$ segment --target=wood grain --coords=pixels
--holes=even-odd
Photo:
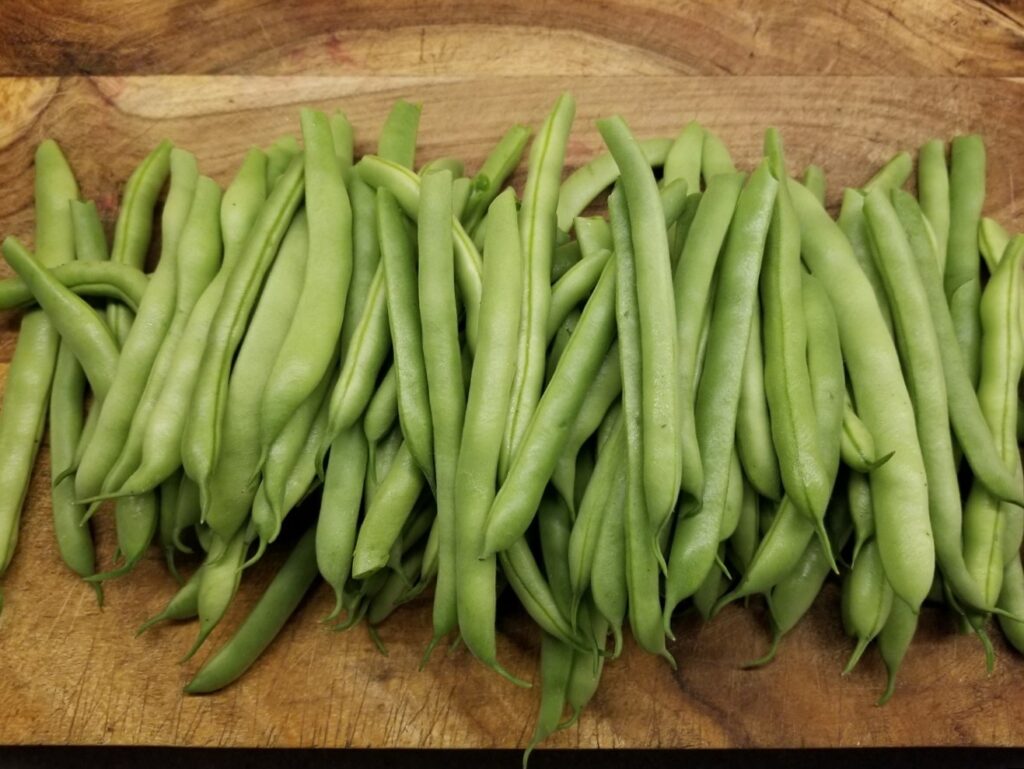
[[[204,0],[40,0],[0,3],[0,74],[24,75],[197,74],[416,74],[421,75],[634,74],[763,75],[798,74],[877,75],[1021,75],[1024,46],[1024,13],[1016,0],[857,0],[748,2],[744,0],[527,0],[513,3],[506,0],[220,0],[214,4]]]
[[[163,136],[197,153],[203,171],[226,183],[246,147],[297,130],[297,106],[305,103],[344,108],[357,126],[359,150],[368,151],[391,102],[400,95],[423,102],[421,159],[456,153],[473,169],[513,119],[537,124],[559,91],[571,88],[579,102],[577,126],[569,151],[569,166],[579,165],[601,148],[593,118],[618,110],[642,136],[671,135],[693,117],[720,133],[745,168],[759,156],[763,126],[780,127],[794,168],[814,160],[828,169],[830,198],[835,202],[843,185],[861,184],[889,155],[933,137],[978,130],[988,139],[990,162],[988,212],[1016,230],[1024,228],[1024,211],[1015,191],[1024,175],[1024,82],[999,79],[864,77],[537,77],[351,77],[137,77],[0,80],[0,103],[5,111],[0,145],[0,231],[32,236],[32,153],[39,139],[53,135],[65,148],[86,195],[97,200],[109,227],[121,185],[139,159]],[[381,630],[391,656],[380,657],[363,630],[333,634],[316,622],[330,607],[326,589],[318,588],[261,661],[237,685],[210,697],[186,698],[179,691],[205,655],[181,668],[175,663],[195,632],[192,626],[166,627],[134,640],[133,629],[171,595],[173,587],[155,553],[129,578],[110,584],[105,609],[61,566],[54,542],[47,500],[49,481],[42,461],[28,501],[19,551],[3,585],[6,607],[0,618],[0,743],[145,744],[263,746],[522,746],[531,732],[538,693],[514,688],[471,660],[464,650],[436,658],[424,673],[416,669],[431,623],[426,599],[407,607]],[[731,607],[708,626],[689,616],[676,623],[678,674],[632,647],[607,670],[598,696],[579,724],[551,741],[559,746],[676,747],[916,745],[1022,745],[1024,661],[999,642],[999,667],[987,677],[980,646],[928,611],[892,703],[884,709],[873,704],[883,684],[882,666],[873,652],[849,678],[838,675],[851,646],[839,628],[836,591],[830,588],[768,669],[742,672],[738,664],[761,653],[767,640],[762,609]],[[515,674],[532,680],[539,639],[522,616],[503,614],[499,654]],[[238,621],[272,573],[273,557],[247,575],[237,605],[211,640],[215,647]],[[0,366],[11,357],[18,316],[0,315]],[[107,516],[101,516],[99,537],[105,560],[114,549]]]

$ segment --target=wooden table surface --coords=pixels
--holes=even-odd
[[[343,107],[357,127],[359,150],[369,150],[391,102],[400,96],[422,102],[421,159],[455,153],[473,169],[512,120],[538,124],[558,92],[569,88],[580,104],[567,164],[575,167],[601,148],[593,119],[619,111],[641,136],[671,135],[693,117],[722,135],[743,166],[759,157],[763,126],[778,125],[795,168],[816,161],[828,170],[830,202],[899,149],[912,149],[930,137],[977,130],[988,140],[990,167],[986,212],[1016,230],[1024,229],[1024,209],[1015,191],[1024,177],[1024,78],[1021,5],[1011,2],[772,3],[770,14],[747,2],[662,4],[655,0],[476,2],[259,3],[254,0],[162,4],[105,0],[80,6],[48,0],[29,9],[0,3],[0,143],[0,232],[32,238],[32,152],[41,138],[56,137],[68,155],[85,196],[95,199],[110,226],[121,185],[140,157],[164,136],[196,153],[203,171],[226,183],[246,148],[298,130],[298,106]],[[221,745],[242,746],[523,746],[536,714],[537,692],[516,689],[472,661],[464,649],[438,658],[422,673],[416,667],[429,631],[429,603],[424,599],[400,611],[380,632],[391,656],[380,656],[363,630],[335,635],[318,624],[331,600],[319,586],[268,652],[241,682],[209,698],[184,698],[179,689],[207,655],[181,667],[175,662],[191,641],[193,626],[168,626],[135,640],[132,630],[170,596],[174,588],[155,552],[131,576],[108,585],[105,609],[63,568],[53,542],[45,449],[27,501],[18,553],[2,583],[6,605],[0,621],[0,743]],[[760,653],[767,640],[762,607],[730,607],[709,625],[687,616],[676,625],[678,673],[631,647],[606,670],[600,691],[578,725],[551,740],[551,746],[682,747],[964,745],[1024,745],[1024,661],[997,640],[998,668],[987,676],[978,642],[956,634],[949,619],[927,610],[890,706],[874,706],[885,675],[874,652],[846,679],[838,675],[851,646],[839,627],[836,590],[830,587],[769,668],[742,672],[738,664]],[[499,654],[515,674],[534,680],[539,638],[514,611],[500,622]],[[270,578],[274,557],[246,574],[238,600],[209,647],[221,643]],[[0,377],[13,351],[19,316],[0,314]],[[100,550],[108,561],[114,548],[108,519],[100,515]]]

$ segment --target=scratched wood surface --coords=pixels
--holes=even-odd
[[[537,124],[559,91],[571,88],[580,104],[567,164],[576,167],[600,148],[593,118],[619,110],[641,136],[672,135],[686,119],[696,118],[722,135],[744,167],[759,157],[762,126],[780,127],[794,167],[818,161],[829,173],[829,198],[835,202],[843,185],[860,184],[887,156],[931,137],[978,130],[989,140],[988,212],[1016,230],[1024,227],[1024,208],[1014,192],[1024,175],[1024,80],[864,77],[685,78],[640,76],[511,78],[493,77],[214,77],[23,78],[0,81],[0,230],[32,238],[32,152],[41,138],[54,136],[66,150],[85,196],[96,199],[109,228],[121,185],[138,159],[163,136],[197,153],[202,170],[225,184],[246,147],[297,131],[298,105],[344,108],[358,128],[359,151],[369,150],[392,100],[404,96],[424,103],[420,159],[455,153],[473,169],[512,119]],[[317,588],[262,660],[240,682],[217,695],[188,699],[179,690],[210,651],[181,667],[177,662],[195,631],[191,625],[166,627],[133,639],[137,623],[158,610],[174,589],[155,552],[129,577],[108,585],[106,608],[97,608],[92,592],[63,569],[53,541],[44,450],[26,507],[20,549],[3,583],[6,606],[0,618],[0,743],[147,744],[262,746],[516,746],[528,739],[537,705],[537,691],[518,690],[473,662],[464,650],[438,656],[423,673],[416,669],[431,623],[426,599],[406,607],[380,630],[391,656],[381,657],[363,630],[333,634],[318,623],[331,602],[323,585]],[[678,673],[631,647],[606,672],[600,692],[578,725],[554,738],[553,746],[718,746],[1024,745],[1024,661],[998,641],[999,667],[987,676],[978,642],[956,634],[947,619],[927,611],[893,702],[882,710],[873,704],[883,684],[883,669],[874,652],[845,680],[838,674],[851,647],[839,628],[836,590],[830,588],[809,617],[786,642],[776,663],[761,671],[741,671],[740,663],[759,654],[767,641],[762,610],[731,607],[707,626],[688,616],[676,624]],[[500,656],[515,674],[534,680],[539,638],[513,611],[501,620]],[[273,556],[246,575],[239,598],[208,648],[221,643],[271,577]],[[0,315],[0,377],[14,348],[18,315]],[[101,515],[98,538],[107,561],[114,548],[108,520]]]
[[[286,0],[268,3],[264,0],[174,0],[156,3],[151,0],[35,0],[31,2],[0,2],[0,71],[9,74],[191,74],[195,73],[326,74],[686,74],[997,75],[1018,74],[1024,10],[1018,0],[855,0],[750,2],[746,0],[551,0]]]

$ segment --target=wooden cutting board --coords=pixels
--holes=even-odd
[[[394,69],[409,76],[380,76],[386,57],[373,58],[374,30],[342,33],[340,51],[360,51],[350,64],[338,63],[318,36],[311,67],[333,77],[237,75],[11,79],[0,81],[0,231],[32,239],[32,152],[41,138],[56,137],[72,162],[84,195],[97,200],[108,227],[113,223],[120,187],[138,160],[164,136],[196,153],[203,171],[226,184],[245,149],[297,130],[300,104],[344,109],[357,127],[359,151],[369,151],[392,100],[401,97],[423,102],[420,159],[457,154],[472,171],[512,120],[537,125],[560,90],[572,90],[580,105],[567,163],[574,168],[600,150],[594,118],[619,111],[641,137],[671,135],[694,117],[722,136],[744,168],[758,158],[764,126],[780,127],[794,169],[813,161],[827,168],[832,203],[845,185],[858,185],[892,154],[932,137],[977,130],[988,140],[990,167],[986,211],[1013,229],[1024,229],[1024,211],[1015,194],[1024,173],[1024,81],[886,76],[885,62],[837,48],[835,61],[846,76],[678,77],[684,52],[665,31],[630,24],[628,3],[604,10],[622,12],[622,45],[599,56],[562,21],[551,34],[560,44],[546,49],[517,27],[507,33],[529,54],[517,67],[531,69],[532,77],[505,77],[487,62],[508,50],[476,45],[457,24],[440,30],[462,45],[453,61],[433,34],[423,45],[420,62],[396,57]],[[49,519],[47,457],[44,449],[28,499],[17,557],[2,583],[6,605],[0,621],[0,743],[136,744],[262,746],[522,746],[532,730],[539,693],[515,688],[475,663],[464,649],[437,655],[424,672],[416,669],[430,630],[429,600],[407,605],[380,629],[390,656],[381,656],[362,629],[339,635],[317,623],[332,602],[323,585],[317,588],[262,659],[240,682],[215,696],[186,698],[180,688],[248,610],[280,560],[272,555],[246,575],[235,606],[194,662],[176,664],[195,633],[192,625],[168,626],[133,639],[134,627],[160,608],[175,589],[155,551],[130,577],[108,584],[105,608],[60,564]],[[777,662],[760,671],[742,671],[739,664],[762,653],[768,640],[762,606],[730,607],[708,625],[689,615],[675,624],[678,673],[629,645],[622,658],[607,667],[600,691],[578,724],[549,741],[553,746],[690,747],[1024,744],[1024,661],[997,638],[998,667],[988,676],[978,641],[958,635],[949,619],[926,610],[894,700],[883,709],[873,705],[884,684],[883,668],[874,651],[845,679],[839,674],[852,645],[840,632],[837,591],[831,586],[783,646]],[[188,71],[184,57],[155,34],[158,65],[127,43],[146,36],[130,23],[101,32],[113,52],[95,72]],[[536,683],[537,633],[514,611],[500,621],[499,655],[514,673]],[[284,53],[262,68],[256,55],[204,47],[203,69],[303,72],[273,24],[266,31]],[[945,53],[906,45],[896,70],[912,74],[956,69]],[[967,68],[1005,75],[1001,50],[981,34]],[[751,40],[721,37],[709,61],[737,63],[732,71],[751,72],[740,53]],[[0,377],[13,351],[19,316],[0,313]],[[45,74],[46,54],[22,56],[17,70],[7,48],[0,51],[10,73]],[[67,54],[82,68],[82,29],[66,21]],[[108,516],[100,514],[97,536],[106,563],[114,550]],[[775,71],[799,68],[791,50],[774,42]],[[410,5],[411,25],[395,24],[398,39],[425,23]],[[455,5],[465,25],[485,24],[467,5]],[[526,3],[526,25],[541,25],[540,3]],[[726,29],[726,10],[703,20]],[[809,35],[806,44],[824,56],[828,49]],[[49,44],[44,40],[17,50],[30,54]],[[946,33],[934,19],[927,27],[936,38]],[[647,50],[630,57],[638,35]],[[432,72],[423,51],[442,62]],[[238,14],[239,36],[252,25]],[[565,60],[555,49],[590,58]]]

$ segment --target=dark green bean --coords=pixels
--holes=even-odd
[[[477,227],[482,221],[491,203],[500,193],[505,182],[519,164],[531,133],[528,127],[520,125],[514,125],[507,131],[482,164],[478,172],[474,175],[470,196],[462,216],[463,222],[467,231],[475,236]]]
[[[295,546],[287,559],[255,606],[228,642],[217,651],[185,687],[185,692],[191,694],[209,693],[225,687],[242,675],[257,659],[278,634],[313,583],[317,575],[314,553],[315,543],[315,527],[310,527]]]

